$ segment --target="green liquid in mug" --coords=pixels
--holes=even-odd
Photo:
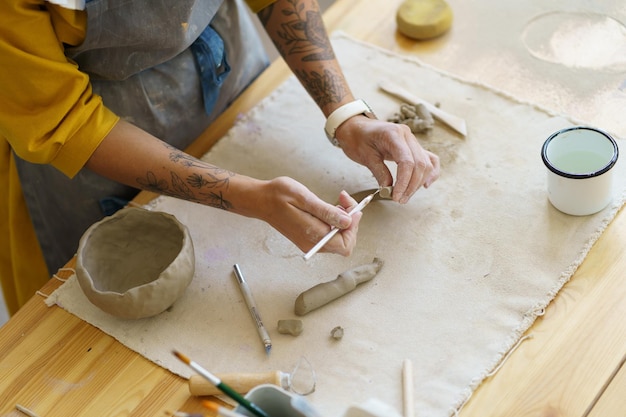
[[[562,171],[573,174],[579,174],[590,173],[603,169],[608,163],[607,158],[599,154],[587,151],[573,151],[563,155],[560,155],[553,160],[552,163],[554,167]]]

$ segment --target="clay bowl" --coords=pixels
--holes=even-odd
[[[139,319],[159,314],[171,306],[183,293],[194,277],[195,259],[193,245],[187,228],[172,215],[161,212],[155,212],[139,208],[126,208],[92,225],[80,239],[76,261],[76,275],[81,288],[90,302],[109,314],[126,319]]]

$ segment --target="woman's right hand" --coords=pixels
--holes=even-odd
[[[358,227],[362,213],[356,213],[351,216],[347,212],[358,203],[343,190],[339,196],[339,204],[335,206],[322,200],[302,184],[288,177],[279,177],[272,180],[261,182],[260,186],[256,187],[248,193],[250,200],[246,202],[250,211],[242,214],[257,218],[265,221],[286,237],[304,252],[308,251],[334,227],[341,229],[320,251],[334,253],[346,256],[351,254],[356,244]]]

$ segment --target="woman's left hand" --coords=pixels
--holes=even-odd
[[[440,176],[440,161],[437,155],[424,149],[410,130],[408,126],[369,118],[363,115],[357,115],[347,120],[336,129],[336,137],[344,153],[351,159],[369,168],[381,187],[394,185],[392,199],[397,202],[406,203],[417,190],[422,187],[428,188]],[[394,161],[397,165],[396,181],[393,185],[393,176],[384,161]]]

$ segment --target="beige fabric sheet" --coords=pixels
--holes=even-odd
[[[434,417],[451,416],[517,341],[572,274],[624,201],[625,164],[616,165],[615,202],[601,213],[583,218],[564,215],[552,207],[546,198],[546,173],[539,154],[542,142],[555,130],[572,125],[571,121],[482,86],[469,83],[419,63],[414,59],[393,54],[337,34],[333,38],[334,46],[356,95],[367,99],[382,119],[394,114],[400,102],[376,89],[379,79],[390,78],[443,109],[466,119],[470,135],[464,139],[439,123],[432,133],[419,138],[424,146],[440,154],[443,165],[442,177],[431,188],[420,190],[405,207],[389,202],[373,202],[365,209],[356,250],[350,258],[319,253],[306,263],[295,246],[262,222],[170,198],[158,198],[149,208],[172,213],[190,228],[196,251],[196,274],[187,292],[170,310],[147,320],[125,321],[106,316],[88,303],[73,278],[48,299],[96,326],[159,365],[187,377],[192,372],[170,355],[175,348],[213,372],[289,371],[305,356],[317,374],[317,391],[306,398],[325,416],[340,416],[348,406],[374,397],[401,410],[401,370],[403,358],[414,363],[416,415]],[[323,116],[293,77],[237,123],[203,159],[240,173],[268,179],[282,174],[297,178],[327,201],[334,201],[341,189],[353,192],[377,186],[368,170],[352,162],[329,144],[323,133]],[[299,337],[277,334],[276,322],[293,317],[294,302],[299,293],[354,266],[370,262],[376,256],[386,261],[378,276],[346,296],[303,317],[304,331]],[[272,353],[267,357],[232,273],[235,262],[243,269],[273,341]],[[341,341],[330,339],[331,328],[341,325],[346,333]]]

